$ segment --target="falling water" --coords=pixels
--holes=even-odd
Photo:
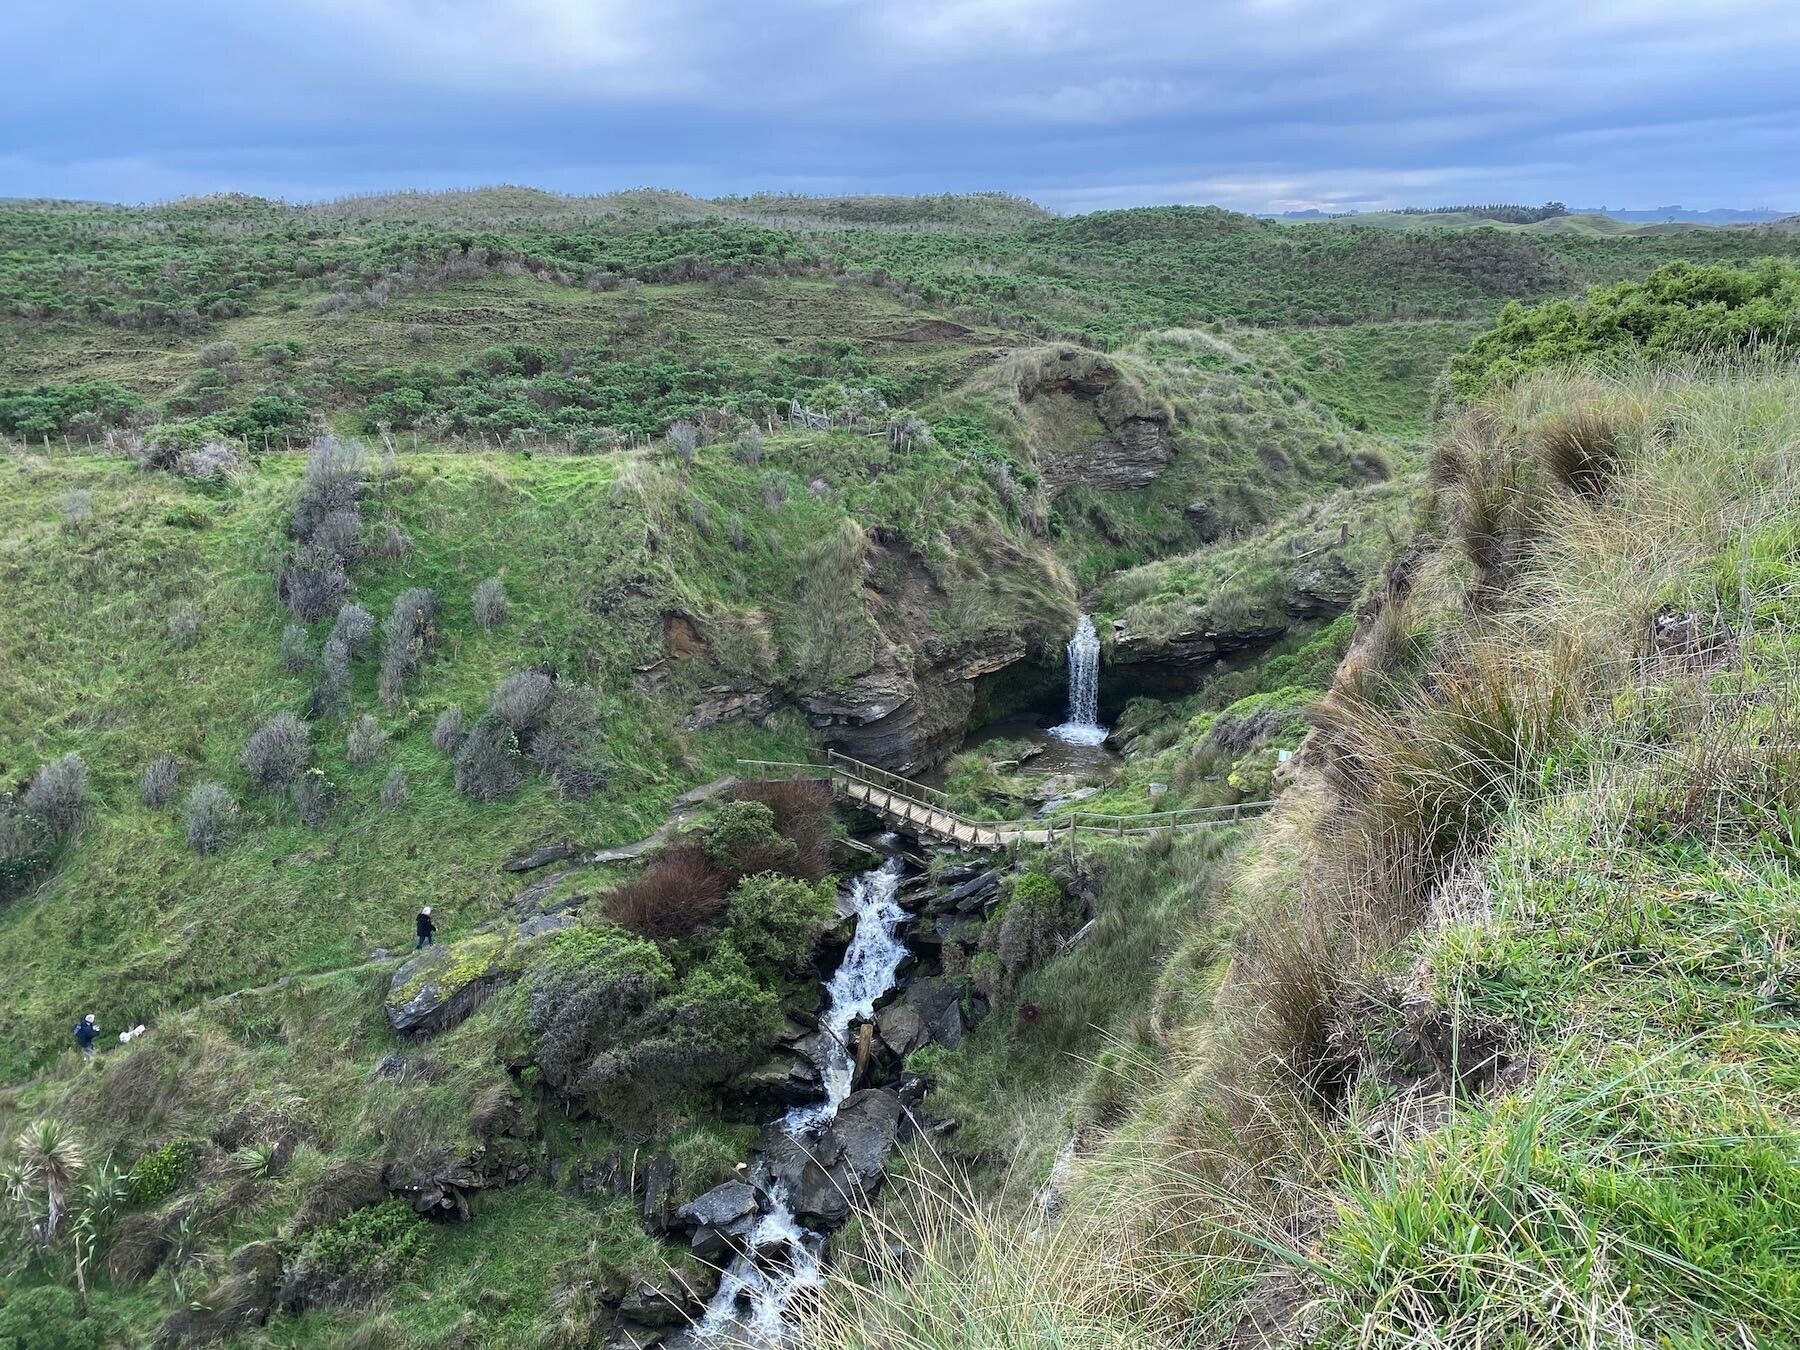
[[[1103,744],[1109,729],[1098,724],[1098,692],[1100,644],[1090,616],[1084,613],[1080,617],[1074,634],[1067,645],[1069,703],[1067,721],[1050,729],[1050,734],[1070,744],[1093,746]]]
[[[851,1025],[872,1016],[875,1002],[892,987],[908,950],[895,934],[906,915],[897,898],[903,863],[892,856],[879,867],[856,877],[849,892],[858,918],[852,942],[827,985],[827,1005],[820,1024],[825,1062],[819,1066],[825,1095],[820,1101],[791,1109],[781,1120],[781,1129],[796,1137],[829,1125],[854,1085],[855,1064],[847,1042]],[[820,1236],[799,1225],[784,1193],[777,1187],[768,1194],[768,1207],[744,1241],[745,1254],[734,1257],[693,1336],[697,1344],[768,1346],[785,1345],[787,1314],[797,1294],[821,1286]]]

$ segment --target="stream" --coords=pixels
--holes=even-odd
[[[790,1314],[797,1297],[822,1285],[824,1235],[798,1223],[782,1185],[770,1181],[762,1156],[753,1154],[747,1176],[766,1196],[765,1208],[723,1274],[717,1291],[689,1337],[695,1346],[778,1346],[787,1343]],[[820,1020],[825,1062],[819,1065],[825,1095],[819,1101],[791,1108],[778,1124],[785,1134],[802,1143],[830,1125],[853,1088],[856,1061],[846,1042],[851,1026],[872,1016],[876,1002],[895,985],[898,970],[908,953],[896,933],[908,916],[897,898],[904,865],[898,857],[890,857],[878,867],[855,876],[848,890],[857,920],[851,944],[826,986],[826,1006]]]

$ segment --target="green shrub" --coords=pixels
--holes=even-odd
[[[1574,365],[1607,356],[1695,354],[1734,352],[1752,346],[1778,350],[1793,346],[1800,321],[1800,266],[1770,257],[1751,267],[1673,262],[1642,278],[1590,290],[1584,300],[1556,299],[1528,308],[1510,302],[1495,326],[1450,363],[1451,383],[1458,397],[1471,401],[1533,369],[1550,365]]]
[[[728,898],[724,931],[726,939],[754,969],[799,973],[807,967],[818,939],[832,923],[836,913],[833,889],[826,883],[813,884],[764,872],[741,880]]]
[[[1030,871],[1014,877],[1007,895],[1002,899],[983,931],[981,943],[985,953],[991,953],[997,961],[1004,986],[1010,987],[1024,972],[1042,963],[1072,930],[1079,913],[1055,880],[1043,872]]]
[[[190,1140],[173,1140],[138,1158],[133,1164],[126,1177],[126,1187],[131,1203],[140,1206],[155,1205],[173,1194],[190,1175],[199,1157],[199,1147]]]
[[[289,1295],[309,1303],[340,1303],[361,1300],[418,1272],[430,1242],[430,1229],[404,1200],[393,1198],[356,1211],[312,1231],[292,1263],[288,1275]]]
[[[709,858],[727,871],[739,877],[755,873],[786,870],[785,865],[793,863],[797,852],[796,845],[777,831],[774,810],[759,801],[735,800],[721,807],[703,834],[703,846]]]
[[[0,1350],[100,1350],[120,1343],[118,1319],[92,1299],[86,1300],[85,1312],[73,1289],[52,1285],[24,1288],[12,1294],[0,1308]]]
[[[69,434],[74,436],[100,427],[124,425],[144,408],[143,400],[127,389],[106,381],[91,381],[57,385],[39,385],[32,389],[0,388],[0,433],[32,439]]]

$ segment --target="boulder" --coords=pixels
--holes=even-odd
[[[793,1137],[775,1124],[764,1131],[758,1142],[761,1169],[771,1184],[783,1187],[798,1221],[815,1228],[835,1228],[847,1220],[855,1204],[877,1192],[884,1178],[885,1161],[909,1119],[897,1094],[883,1087],[855,1092],[847,1099],[830,1125],[814,1137]]]
[[[694,1255],[703,1261],[721,1263],[729,1260],[743,1238],[751,1231],[761,1210],[760,1197],[753,1187],[742,1181],[728,1181],[679,1208],[676,1221],[691,1228],[690,1247]]]
[[[921,1020],[931,1040],[953,1050],[960,1046],[965,1030],[961,1004],[967,992],[967,983],[963,979],[944,976],[916,978],[908,987],[901,1004],[913,1010]]]
[[[884,1087],[853,1092],[840,1108],[831,1126],[831,1132],[841,1146],[848,1179],[866,1194],[873,1194],[883,1179],[886,1160],[899,1138],[906,1113],[897,1093]]]
[[[724,1085],[721,1095],[728,1104],[758,1119],[816,1100],[824,1090],[816,1062],[804,1052],[806,1041],[820,1033],[810,1031],[797,1045],[781,1049],[756,1066],[737,1075]]]
[[[545,913],[523,921],[517,925],[514,931],[515,938],[521,941],[527,941],[571,927],[575,921],[571,915],[564,913]]]
[[[719,1185],[684,1205],[677,1212],[677,1220],[690,1227],[728,1228],[738,1221],[755,1215],[759,1209],[759,1199],[754,1188],[744,1181],[732,1180]]]
[[[875,1023],[878,1037],[893,1057],[900,1059],[930,1043],[931,1033],[918,1009],[902,1002],[883,1008],[876,1014]]]
[[[971,913],[981,907],[989,897],[997,891],[1000,879],[999,870],[989,870],[944,889],[926,903],[925,912],[934,916],[954,912]]]
[[[396,1033],[429,1035],[445,1031],[467,1017],[494,988],[516,974],[516,967],[507,959],[509,944],[505,936],[492,932],[476,933],[453,944],[436,945],[424,948],[396,970],[384,1007],[391,1026]]]

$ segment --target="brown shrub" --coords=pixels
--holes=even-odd
[[[738,785],[731,793],[733,800],[761,803],[772,812],[776,831],[795,845],[795,855],[785,862],[781,870],[806,881],[818,881],[829,873],[834,825],[832,792],[828,784],[811,778],[765,782],[749,782]]]
[[[689,936],[716,919],[723,912],[730,883],[729,874],[715,864],[699,846],[686,844],[673,846],[656,855],[640,875],[606,896],[604,905],[607,916],[624,928],[651,940],[670,940]]]

